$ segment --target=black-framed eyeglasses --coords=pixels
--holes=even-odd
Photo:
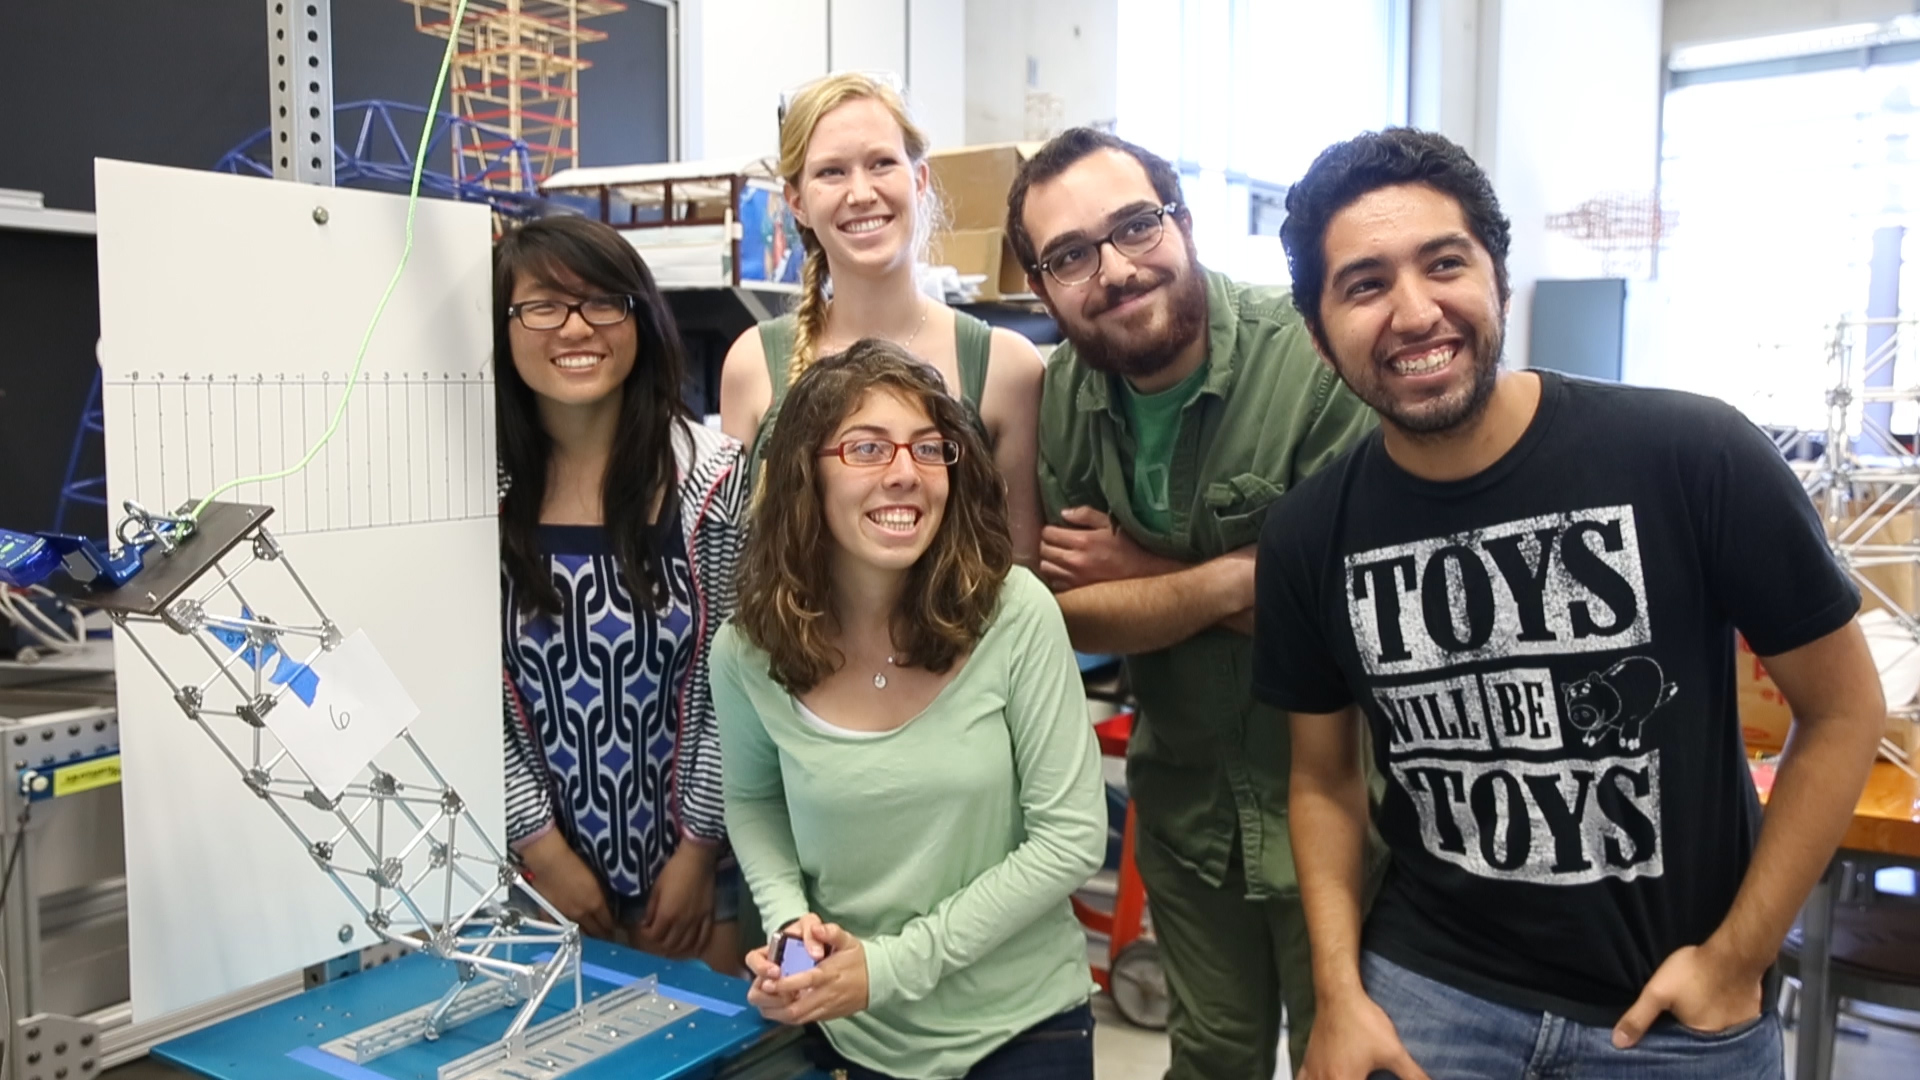
[[[1036,273],[1043,271],[1062,287],[1073,287],[1084,283],[1098,273],[1101,263],[1101,247],[1109,243],[1128,258],[1143,255],[1157,247],[1164,235],[1165,217],[1182,209],[1179,203],[1169,203],[1140,213],[1122,222],[1104,238],[1077,242],[1055,249],[1052,254],[1029,269]]]
[[[623,294],[595,296],[571,305],[555,300],[529,300],[507,307],[507,317],[519,320],[526,329],[540,331],[560,329],[575,312],[590,326],[610,326],[623,322],[634,309],[636,302],[634,296]]]
[[[819,457],[839,457],[845,464],[856,467],[880,467],[892,464],[900,449],[907,449],[914,464],[920,466],[951,466],[961,459],[961,446],[956,440],[938,438],[926,438],[907,443],[897,443],[891,440],[870,438],[847,441],[820,451]]]

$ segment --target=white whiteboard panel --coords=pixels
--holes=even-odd
[[[403,248],[405,197],[100,160],[96,165],[108,497],[171,511],[229,479],[290,466],[320,437],[340,400],[356,349]],[[410,263],[383,317],[341,429],[303,474],[224,494],[224,500],[275,506],[269,526],[317,600],[345,635],[366,629],[423,713],[411,730],[498,845],[503,821],[489,264],[490,218],[484,206],[421,199]],[[292,834],[171,699],[163,682],[121,632],[115,637],[123,747],[133,1011],[141,1022],[371,943],[369,930]],[[299,593],[276,572],[246,571],[247,600],[265,614],[294,608]],[[212,669],[197,646],[149,627],[140,636],[163,662],[199,674]],[[390,747],[378,761],[404,779],[421,773],[403,747]],[[295,820],[317,837],[338,831],[317,809],[293,806]],[[213,717],[250,748],[250,731]]]

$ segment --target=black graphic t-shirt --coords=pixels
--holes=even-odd
[[[1464,482],[1423,482],[1392,463],[1378,433],[1299,486],[1273,509],[1259,543],[1254,694],[1290,712],[1331,713],[1357,702],[1365,712],[1388,789],[1379,822],[1395,863],[1366,925],[1364,946],[1409,969],[1498,1003],[1610,1027],[1669,953],[1707,940],[1728,912],[1758,837],[1759,806],[1743,756],[1734,685],[1734,629],[1763,656],[1789,651],[1842,627],[1859,609],[1859,593],[1833,559],[1813,506],[1769,439],[1729,405],[1695,395],[1594,383],[1542,371],[1539,410],[1519,443],[1495,465]]]

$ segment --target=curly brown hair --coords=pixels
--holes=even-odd
[[[895,618],[896,663],[944,673],[985,634],[1013,560],[1004,483],[985,445],[937,370],[891,342],[867,338],[812,365],[788,391],[767,447],[763,494],[756,504],[743,562],[735,620],[747,639],[770,655],[770,676],[792,693],[805,693],[839,668],[845,657],[829,643],[833,625],[828,531],[818,489],[820,449],[871,390],[896,393],[922,407],[944,437],[960,444],[960,460],[948,467],[949,493],[943,518],[929,548],[912,567]]]

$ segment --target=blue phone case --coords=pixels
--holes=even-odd
[[[817,966],[815,961],[800,938],[783,934],[780,938],[776,959],[783,977],[790,977],[812,969]]]

